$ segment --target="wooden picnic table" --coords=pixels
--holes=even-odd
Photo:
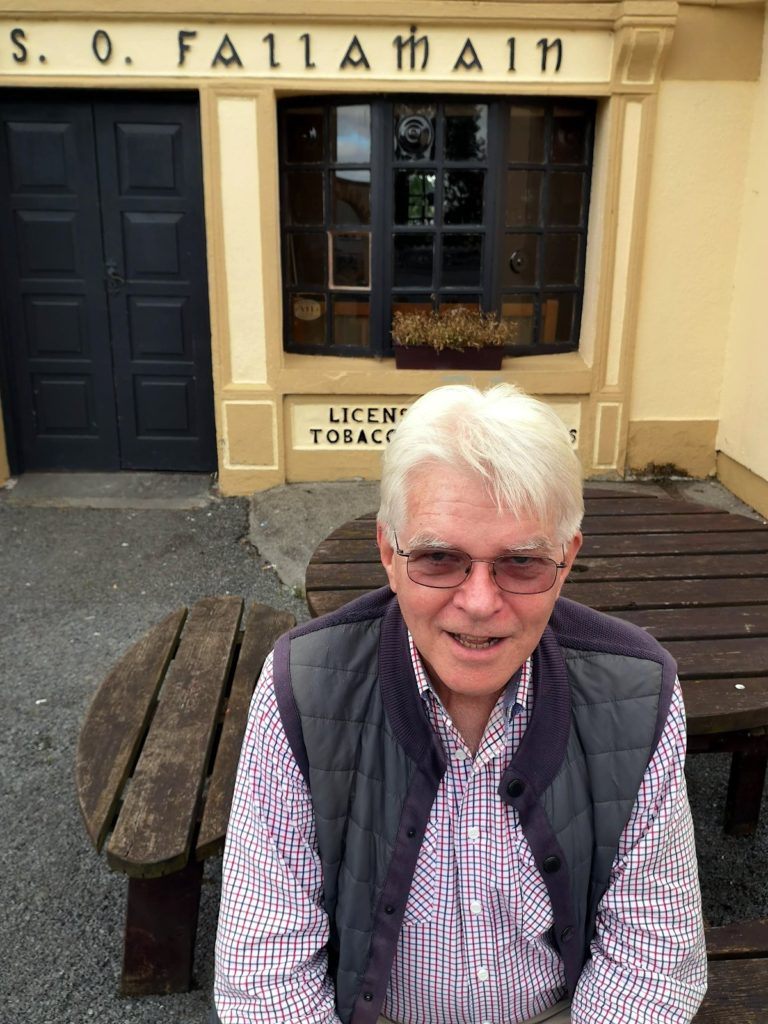
[[[105,846],[109,867],[129,877],[121,990],[126,994],[141,995],[188,990],[191,984],[193,955],[204,860],[223,849],[239,755],[251,697],[265,657],[279,635],[296,623],[293,615],[254,603],[242,624],[243,598],[230,596],[203,598],[188,610],[180,607],[149,629],[120,659],[97,688],[80,732],[75,767],[77,794],[88,836],[97,850]]]
[[[625,488],[586,488],[583,546],[562,595],[637,624],[655,636],[677,660],[686,705],[690,753],[721,751],[733,754],[724,826],[730,834],[750,835],[756,828],[768,761],[768,526],[760,520],[697,503],[672,499],[655,488],[636,487],[630,495]],[[387,582],[375,541],[375,515],[371,513],[342,525],[321,542],[311,557],[306,574],[306,598],[312,615],[320,615]]]

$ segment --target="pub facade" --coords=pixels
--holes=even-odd
[[[588,477],[619,478],[634,470],[716,474],[758,508],[768,509],[768,448],[754,419],[768,404],[768,363],[759,325],[759,265],[767,266],[768,209],[759,184],[768,168],[768,103],[763,56],[765,6],[746,2],[707,6],[673,0],[531,3],[445,1],[413,7],[400,2],[298,4],[167,2],[159,12],[146,3],[29,2],[13,6],[0,0],[0,479],[27,471],[216,471],[223,494],[245,494],[285,482],[378,477],[380,455],[405,408],[421,393],[441,383],[512,381],[551,404],[567,425]],[[394,313],[459,307],[493,312],[511,327],[498,369],[397,367],[391,333]]]

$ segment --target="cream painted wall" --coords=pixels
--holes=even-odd
[[[646,420],[710,420],[718,418],[733,289],[733,268],[737,257],[745,172],[757,86],[754,82],[664,81],[659,89],[657,127],[652,158],[652,174],[638,316],[630,418],[634,422]]]
[[[735,270],[733,308],[727,342],[721,408],[721,419],[717,445],[725,454],[768,482],[768,327],[765,304],[768,287],[768,26],[764,38],[762,73],[758,88],[744,191],[743,212]]]

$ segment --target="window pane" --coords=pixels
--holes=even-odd
[[[436,109],[434,104],[396,104],[394,108],[394,137],[396,158],[402,160],[425,159],[434,159],[435,123]]]
[[[481,160],[485,158],[487,146],[487,105],[447,105],[445,109],[445,159],[450,160]]]
[[[322,161],[323,155],[324,121],[322,108],[291,110],[286,111],[285,130],[286,155],[289,162],[304,163],[312,163]]]
[[[581,163],[586,161],[586,150],[588,134],[587,129],[588,122],[585,113],[581,110],[566,108],[555,108],[553,119],[552,160],[557,163]]]
[[[400,311],[404,313],[424,312],[429,313],[434,307],[431,296],[427,295],[417,295],[409,296],[397,295],[393,297],[392,312]]]
[[[369,163],[371,150],[370,109],[368,105],[337,106],[332,111],[333,127],[332,131],[333,149],[332,159],[339,163]]]
[[[396,235],[394,239],[394,282],[395,286],[431,287],[433,276],[433,253],[434,235],[421,234]]]
[[[334,296],[332,300],[333,306],[333,344],[360,347],[368,347],[370,339],[369,320],[369,302],[367,298],[361,299],[338,296]]]
[[[333,264],[332,285],[336,287],[370,287],[370,237],[367,233],[359,235],[338,233],[332,236],[333,256]]]
[[[288,223],[298,225],[322,224],[324,220],[323,181],[323,176],[321,172],[300,172],[296,171],[287,173],[286,180],[286,215]]]
[[[544,109],[537,107],[515,106],[510,107],[510,114],[507,150],[507,158],[508,162],[525,163],[543,163],[545,156],[545,122]]]
[[[456,234],[443,237],[442,266],[442,286],[479,286],[482,270],[482,246],[483,236],[476,234]]]
[[[575,235],[549,234],[546,240],[543,280],[543,284],[575,284],[577,278],[579,237]]]
[[[580,225],[582,221],[584,174],[576,172],[553,172],[550,177],[549,196],[547,223],[551,225],[563,226]]]
[[[332,173],[333,213],[333,221],[337,224],[370,224],[370,171],[340,170]]]
[[[544,178],[543,171],[512,170],[507,172],[506,181],[506,226],[535,226],[539,225],[541,198],[541,191]]]
[[[502,280],[502,288],[511,289],[525,285],[535,285],[537,281],[537,273],[539,242],[538,235],[506,234],[504,241],[504,249],[501,262]]]
[[[299,345],[316,346],[322,346],[325,341],[325,317],[326,303],[325,296],[321,294],[304,294],[291,296],[291,336],[293,341]]]
[[[573,293],[560,293],[554,296],[550,295],[542,302],[542,318],[541,342],[545,344],[550,343],[562,343],[576,340],[573,336],[573,327],[576,297]]]
[[[514,345],[519,346],[534,344],[536,315],[535,295],[529,294],[519,294],[509,293],[502,296],[501,318],[512,324],[515,330]]]
[[[444,176],[444,223],[449,224],[482,224],[483,208],[484,171],[447,171]]]
[[[287,271],[289,284],[296,285],[306,285],[310,284],[321,285],[325,282],[325,260],[326,248],[325,235],[320,233],[305,234],[291,233],[287,239]]]
[[[438,307],[439,312],[444,312],[458,307],[472,311],[478,311],[481,309],[479,296],[454,296],[456,297],[447,296],[440,301]]]
[[[395,223],[414,225],[434,223],[435,208],[434,206],[436,177],[434,173],[420,171],[396,170],[394,176],[394,195]]]

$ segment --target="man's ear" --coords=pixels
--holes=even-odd
[[[389,584],[390,588],[393,592],[397,591],[394,568],[395,555],[395,551],[387,537],[386,531],[381,523],[377,522],[376,538],[382,564],[387,574]]]

